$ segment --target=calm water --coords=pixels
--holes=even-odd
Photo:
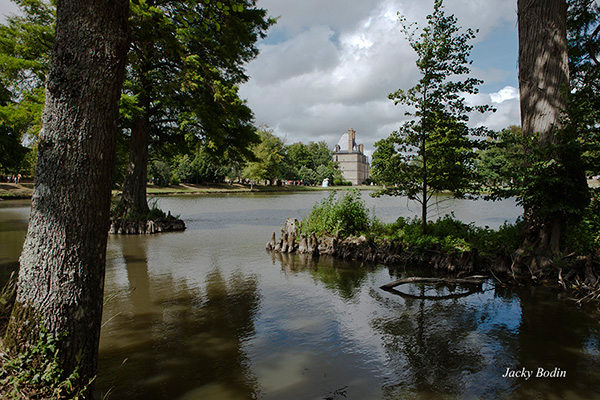
[[[150,236],[110,236],[108,245],[105,306],[97,387],[99,394],[110,392],[109,399],[476,399],[481,398],[600,399],[600,376],[599,317],[589,310],[580,310],[550,291],[539,289],[508,290],[489,281],[479,293],[446,300],[419,300],[382,291],[379,286],[399,277],[423,272],[321,258],[316,260],[298,256],[273,255],[264,251],[265,244],[288,216],[303,217],[326,193],[318,192],[305,194],[204,196],[160,198],[160,207],[184,218],[189,228],[184,232]],[[5,275],[16,266],[27,222],[29,206],[27,202],[0,202],[0,273]],[[451,211],[466,222],[497,227],[506,219],[513,220],[521,213],[512,201],[493,203],[462,201],[440,203],[439,214]],[[365,199],[382,220],[417,214],[420,209],[396,198]],[[566,378],[551,379],[502,377],[508,368],[516,370],[559,369],[566,372]],[[452,294],[449,290],[404,285],[401,289],[408,294]]]

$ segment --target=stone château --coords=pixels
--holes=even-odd
[[[364,148],[363,144],[356,145],[356,131],[349,129],[348,133],[344,133],[336,146],[334,150],[333,161],[338,163],[344,180],[352,182],[353,185],[361,185],[369,176],[369,165],[367,157],[364,154]]]

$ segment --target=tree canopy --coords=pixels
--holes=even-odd
[[[23,161],[27,152],[23,147],[23,141],[35,148],[38,134],[41,128],[41,117],[45,96],[44,85],[47,77],[54,35],[55,8],[53,3],[41,0],[15,0],[21,11],[19,15],[7,17],[6,25],[0,25],[0,119],[2,123],[0,127],[0,169],[21,170],[26,168]]]

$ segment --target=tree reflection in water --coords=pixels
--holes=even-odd
[[[271,252],[273,264],[279,263],[284,272],[292,274],[308,271],[313,279],[323,283],[325,287],[339,294],[340,297],[345,300],[350,300],[355,297],[365,283],[369,274],[373,271],[375,266],[371,264],[340,260],[330,256],[325,256],[315,257],[304,254],[291,254],[275,252]]]
[[[465,305],[457,300],[440,300],[436,301],[409,299],[404,299],[404,309],[393,319],[373,320],[374,328],[381,333],[389,356],[389,368],[398,373],[397,382],[392,382],[383,389],[387,398],[409,398],[418,393],[434,393],[450,395],[458,395],[466,391],[464,375],[473,374],[483,369],[485,361],[481,353],[481,349],[470,333],[478,328],[474,313],[467,310]]]
[[[245,341],[254,335],[254,321],[259,305],[257,277],[237,272],[225,278],[217,266],[206,276],[204,288],[189,287],[185,282],[176,281],[171,274],[149,277],[145,243],[132,237],[123,239],[123,252],[128,283],[105,307],[103,334],[100,351],[98,391],[104,394],[111,390],[110,399],[188,399],[206,398],[215,399],[226,398],[249,399],[257,397],[257,383],[250,370],[248,358],[242,348]]]

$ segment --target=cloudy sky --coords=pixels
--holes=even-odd
[[[395,106],[387,97],[388,93],[414,86],[420,77],[415,65],[415,56],[400,29],[397,13],[423,27],[426,15],[432,12],[433,0],[258,0],[257,5],[268,10],[270,15],[280,19],[269,31],[267,38],[259,43],[260,55],[246,67],[251,79],[239,90],[254,112],[257,125],[268,125],[289,144],[299,141],[307,142],[324,140],[332,147],[349,128],[357,130],[357,142],[364,143],[367,154],[371,154],[374,142],[387,136],[401,125],[405,117],[402,106]],[[456,15],[460,26],[480,29],[472,53],[472,75],[486,81],[478,95],[468,99],[472,102],[492,104],[498,111],[493,114],[472,116],[472,125],[483,124],[495,130],[519,123],[517,88],[517,55],[516,0],[445,0],[446,13]],[[10,0],[0,0],[0,14],[11,14],[16,10]]]
[[[258,6],[267,9],[270,15],[279,18],[277,24],[271,28],[266,39],[259,44],[261,54],[247,66],[251,80],[241,88],[241,94],[254,111],[257,124],[267,124],[289,143],[325,140],[332,147],[349,127],[357,130],[357,142],[364,143],[367,154],[372,152],[374,142],[387,136],[401,125],[405,117],[402,106],[396,106],[386,96],[399,88],[407,89],[415,85],[420,77],[415,65],[415,56],[400,28],[397,12],[424,27],[425,15],[432,13],[433,1],[395,0],[258,0]],[[473,116],[471,124],[483,124],[493,129],[501,129],[513,124],[519,124],[519,110],[517,94],[517,53],[516,0],[445,0],[446,13],[456,15],[460,26],[480,29],[472,53],[472,75],[486,81],[480,88],[480,94],[468,100],[472,102],[492,104],[498,110],[494,114]]]

